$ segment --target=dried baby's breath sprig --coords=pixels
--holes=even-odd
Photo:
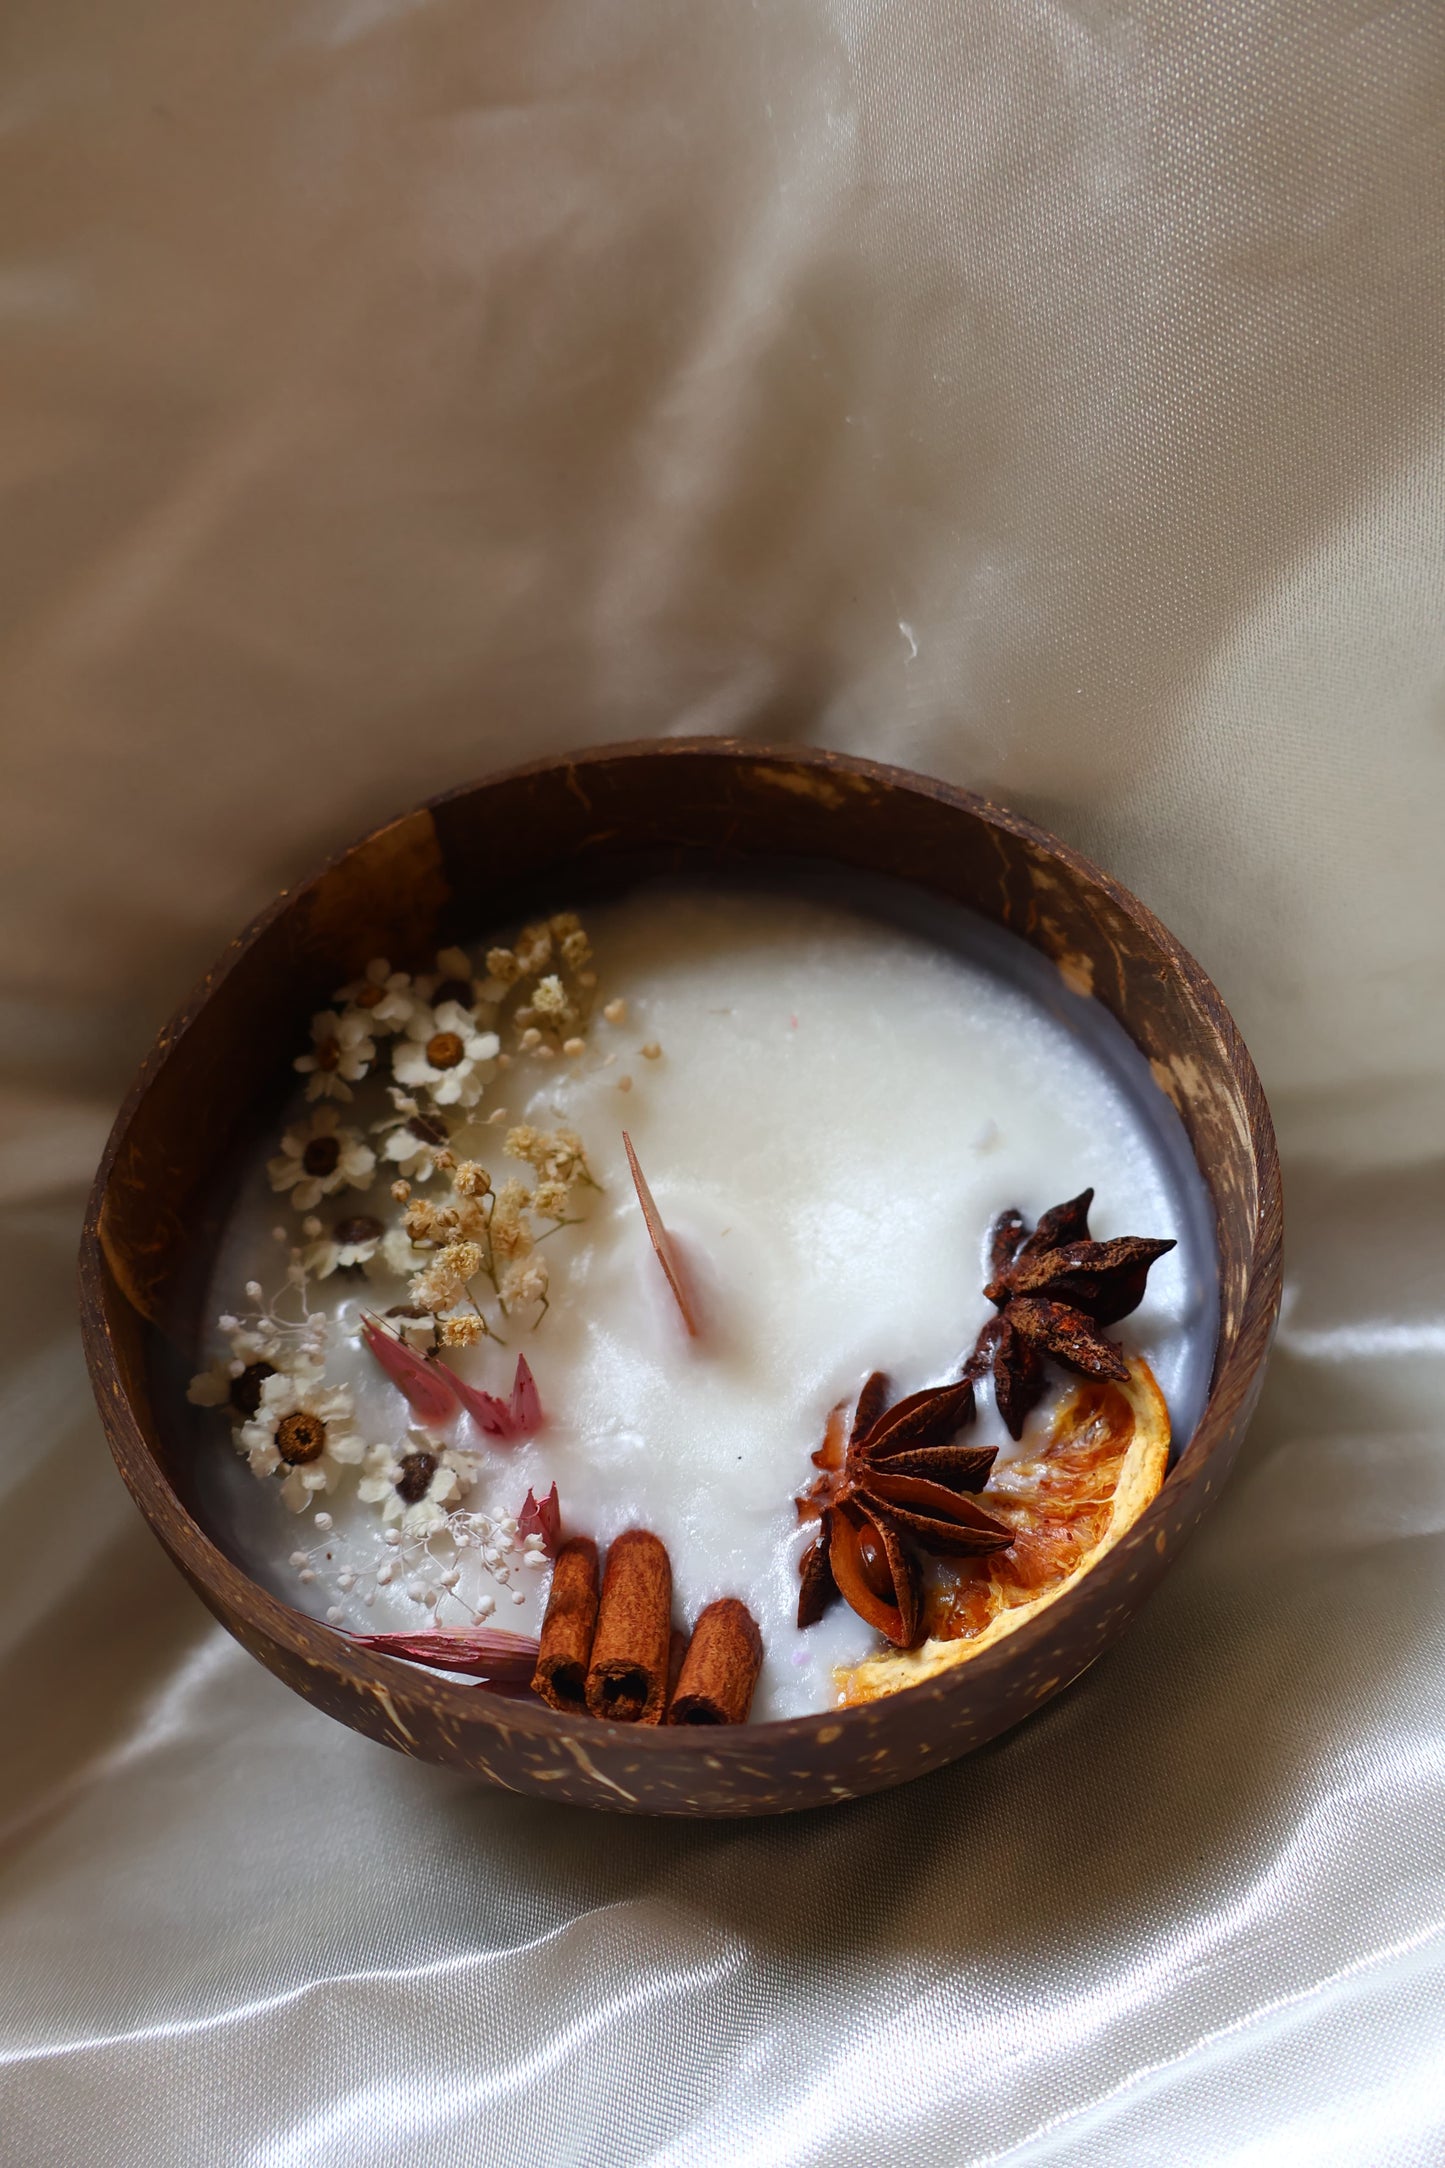
[[[510,1261],[527,1254],[533,1246],[534,1237],[526,1222],[526,1213],[531,1201],[531,1191],[517,1177],[508,1177],[494,1195],[490,1220],[491,1249],[494,1257]]]
[[[579,1183],[596,1188],[580,1137],[570,1129],[538,1130],[529,1125],[518,1125],[508,1132],[504,1145],[507,1155],[533,1167],[544,1181],[563,1184],[569,1189]]]
[[[516,946],[517,957],[524,977],[535,977],[543,973],[552,959],[553,941],[550,926],[546,923],[536,923],[524,927]]]
[[[524,1602],[526,1574],[522,1573],[543,1544],[510,1514],[490,1515],[453,1502],[457,1489],[468,1491],[477,1477],[473,1456],[453,1448],[442,1448],[423,1432],[412,1431],[394,1452],[380,1447],[368,1455],[357,1491],[366,1503],[379,1508],[385,1522],[383,1555],[377,1560],[370,1533],[357,1542],[341,1536],[327,1510],[314,1513],[315,1541],[291,1551],[290,1562],[300,1582],[322,1599],[332,1598],[324,1613],[329,1623],[340,1624],[359,1607],[367,1612],[401,1601],[421,1612],[436,1612],[439,1623],[479,1625],[494,1615],[499,1601]]]
[[[575,1221],[569,1210],[576,1185],[592,1181],[581,1140],[570,1130],[543,1131],[524,1124],[510,1132],[505,1146],[511,1156],[534,1168],[542,1176],[533,1187],[516,1175],[496,1186],[488,1169],[473,1160],[458,1160],[452,1168],[451,1197],[445,1202],[409,1196],[402,1223],[407,1241],[433,1253],[411,1280],[412,1301],[435,1317],[440,1343],[449,1346],[471,1346],[484,1336],[497,1336],[478,1295],[478,1282],[484,1281],[504,1318],[535,1310],[534,1326],[544,1316],[550,1300],[550,1269],[533,1255],[540,1239]],[[536,1222],[551,1223],[543,1233]]]
[[[561,979],[557,974],[550,974],[539,982],[534,992],[532,1005],[534,1013],[554,1029],[572,1020],[573,1012]]]
[[[501,1285],[501,1298],[505,1309],[510,1312],[536,1304],[545,1312],[549,1302],[549,1272],[545,1258],[529,1256],[513,1263],[504,1275]]]
[[[506,989],[515,986],[524,975],[522,963],[515,951],[502,945],[488,949],[485,960],[489,975]]]
[[[596,992],[591,943],[576,913],[564,912],[524,927],[513,946],[498,945],[487,952],[486,965],[497,994],[498,1029],[511,1029],[518,1051],[546,1061],[565,1053],[575,1060],[585,1048],[587,1028]]]

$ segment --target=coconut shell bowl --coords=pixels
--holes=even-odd
[[[1017,1723],[1082,1674],[1125,1629],[1225,1481],[1258,1393],[1281,1292],[1281,1191],[1271,1120],[1253,1064],[1213,984],[1151,913],[1107,874],[1032,824],[975,795],[902,771],[834,754],[710,739],[625,746],[540,762],[460,789],[379,828],[274,902],[231,946],[158,1038],[117,1119],[90,1197],[81,1253],[82,1327],[95,1392],[114,1459],[142,1514],[208,1608],[271,1671],[320,1709],[393,1748],[522,1793],[617,1811],[690,1816],[760,1815],[813,1807],[891,1787],[959,1757]],[[898,1693],[802,1718],[724,1728],[647,1727],[567,1716],[366,1650],[272,1595],[237,1564],[197,1503],[170,1402],[195,1350],[207,1258],[220,1232],[217,1169],[236,1159],[275,1105],[311,1013],[376,953],[413,963],[444,943],[661,874],[702,882],[796,862],[847,878],[886,876],[1013,931],[1116,1017],[1179,1112],[1212,1203],[1220,1280],[1218,1342],[1205,1409],[1158,1494],[1126,1536],[1053,1604],[976,1658]]]

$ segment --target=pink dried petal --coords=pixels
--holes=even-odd
[[[462,1405],[485,1434],[500,1440],[513,1441],[516,1436],[511,1410],[506,1402],[480,1388],[469,1385],[444,1363],[437,1363],[436,1368]]]
[[[497,1686],[528,1685],[536,1665],[539,1647],[537,1639],[492,1628],[474,1628],[455,1631],[351,1635],[356,1645],[407,1661],[470,1675]]]
[[[651,1243],[689,1335],[696,1338],[700,1330],[694,1295],[688,1284],[684,1268],[654,1200],[627,1132],[623,1131],[622,1138],[632,1178]]]
[[[454,1414],[454,1403],[447,1381],[438,1374],[438,1366],[428,1362],[402,1341],[387,1331],[372,1317],[363,1320],[362,1337],[365,1345],[387,1374],[403,1393],[411,1407],[424,1423],[436,1426],[449,1422]]]
[[[521,1436],[538,1430],[543,1424],[543,1412],[535,1380],[524,1354],[519,1352],[511,1397],[510,1416],[514,1430]]]
[[[560,1503],[555,1480],[549,1494],[539,1502],[530,1487],[518,1517],[518,1530],[523,1536],[540,1535],[543,1539],[544,1549],[549,1557],[555,1557],[560,1539]]]

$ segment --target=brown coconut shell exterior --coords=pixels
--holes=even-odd
[[[453,792],[375,831],[276,902],[239,936],[160,1035],[117,1119],[91,1195],[80,1258],[84,1342],[105,1429],[122,1476],[164,1546],[215,1615],[259,1660],[319,1708],[403,1753],[465,1769],[505,1788],[612,1810],[694,1816],[770,1814],[848,1799],[922,1775],[1000,1734],[1079,1676],[1118,1636],[1192,1531],[1228,1474],[1259,1390],[1280,1296],[1281,1188],[1272,1124],[1255,1069],[1221,998],[1201,968],[1142,904],[1100,869],[1026,820],[962,789],[841,754],[705,738],[613,747],[539,762]],[[1126,1029],[1181,1115],[1213,1199],[1221,1278],[1220,1332],[1209,1402],[1181,1460],[1132,1530],[1068,1595],[976,1660],[882,1701],[783,1722],[702,1729],[612,1724],[490,1695],[357,1647],[255,1584],[201,1522],[167,1413],[174,1376],[193,1355],[201,1260],[219,1232],[216,1165],[250,1141],[277,1098],[312,1011],[375,953],[417,963],[440,943],[660,873],[700,880],[782,858],[898,877],[1009,928],[1051,958],[1070,987],[1101,1000]]]

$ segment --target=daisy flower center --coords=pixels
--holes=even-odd
[[[425,1050],[428,1063],[435,1069],[448,1069],[455,1066],[462,1060],[465,1050],[463,1041],[457,1033],[447,1031],[435,1034],[428,1042]]]
[[[250,1364],[231,1381],[228,1395],[231,1406],[249,1419],[254,1417],[259,1409],[262,1388],[266,1380],[274,1374],[274,1367],[263,1359]]]
[[[333,1071],[338,1065],[341,1057],[341,1050],[337,1038],[331,1037],[318,1042],[315,1048],[314,1058],[318,1070],[325,1072]]]
[[[304,1151],[302,1165],[306,1174],[313,1177],[324,1178],[334,1172],[339,1162],[341,1149],[338,1139],[332,1135],[321,1135],[311,1139]]]
[[[326,1423],[311,1411],[299,1410],[284,1417],[275,1431],[275,1442],[283,1460],[292,1466],[308,1464],[319,1458],[324,1450],[326,1435]]]
[[[355,996],[354,1005],[362,1010],[371,1010],[378,1006],[385,996],[385,988],[369,981]]]
[[[341,1245],[352,1245],[379,1239],[384,1230],[380,1221],[368,1215],[358,1215],[339,1222],[333,1230],[334,1239]]]
[[[395,1486],[396,1492],[407,1505],[417,1504],[425,1497],[437,1464],[436,1456],[428,1452],[419,1451],[405,1455],[400,1464],[400,1471]]]

